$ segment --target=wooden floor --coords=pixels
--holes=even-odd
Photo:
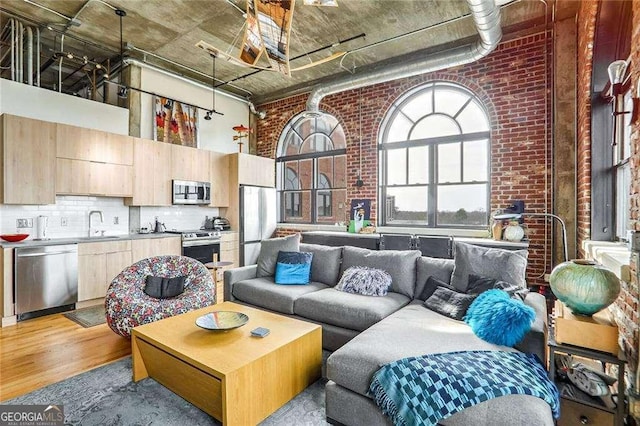
[[[0,328],[0,402],[26,393],[124,357],[131,354],[130,340],[123,338],[116,334],[105,324],[88,328],[84,328],[60,314],[56,314],[21,322],[14,326]]]

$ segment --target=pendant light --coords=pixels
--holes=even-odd
[[[124,68],[123,42],[123,17],[126,16],[126,12],[121,9],[115,9],[115,14],[119,16],[120,34],[120,64],[119,81],[121,85],[123,81],[122,75]],[[128,94],[126,87],[120,87],[117,94],[121,98],[126,98]]]
[[[216,113],[215,106],[215,68],[216,56],[212,54],[211,53],[212,61],[212,109],[206,112],[206,114],[204,118],[208,121],[212,119],[212,115],[215,111]]]

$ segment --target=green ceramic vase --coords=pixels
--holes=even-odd
[[[615,301],[620,292],[620,283],[618,278],[614,273],[593,261],[581,259],[577,259],[561,263],[554,268],[550,277],[550,286],[556,297],[576,314],[590,316],[607,307]]]

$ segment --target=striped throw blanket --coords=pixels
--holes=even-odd
[[[555,418],[559,418],[559,398],[558,391],[554,383],[550,381],[545,370],[535,355],[516,352],[494,351],[462,351],[405,358],[386,365],[375,373],[369,391],[376,403],[395,425],[433,425],[461,410],[492,398],[512,394],[530,395],[544,399],[550,406]]]

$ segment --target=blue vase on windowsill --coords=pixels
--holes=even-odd
[[[611,305],[617,298],[620,292],[620,281],[614,273],[593,261],[584,259],[576,259],[559,264],[553,270],[550,277],[550,286],[555,296],[571,310],[574,314],[590,316]]]

